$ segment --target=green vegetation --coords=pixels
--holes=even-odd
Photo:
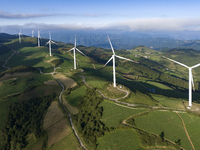
[[[106,126],[111,127],[117,128],[122,122],[124,120],[131,116],[137,115],[138,114],[142,112],[149,111],[145,109],[142,109],[128,108],[121,106],[119,106],[112,102],[107,101],[103,101],[100,105],[102,108],[103,106],[103,110],[102,121],[104,122]]]
[[[191,140],[195,148],[198,149],[200,146],[199,140],[200,138],[200,129],[199,131],[200,120],[199,116],[198,116],[191,114],[183,113],[179,113],[179,114],[182,118],[186,126],[186,128],[190,137]]]
[[[105,132],[108,131],[108,128],[102,123],[100,119],[101,119],[103,109],[99,105],[103,100],[103,98],[99,96],[95,90],[93,89],[87,89],[87,92],[86,90],[85,95],[80,102],[78,106],[79,112],[74,116],[75,120],[75,124],[80,134],[83,138],[83,139],[87,144],[89,148],[95,149],[96,147],[96,143],[98,138],[104,135]]]
[[[144,149],[140,146],[138,137],[137,136],[137,135],[133,129],[124,129],[120,130],[116,130],[106,134],[101,138],[98,141],[98,143],[97,150],[109,149],[112,150],[123,150],[121,149],[127,150],[138,149],[142,150]]]
[[[31,99],[29,100],[16,103],[8,107],[8,114],[2,130],[3,138],[2,145],[3,143],[3,150],[11,149],[15,149],[20,150],[25,147],[26,147],[27,144],[26,137],[29,133],[34,133],[35,138],[39,138],[46,135],[43,129],[42,124],[43,115],[45,111],[49,106],[56,96],[56,94],[52,94],[54,95],[43,97],[45,98],[39,98]],[[44,148],[46,145],[46,141],[44,141],[43,144]]]
[[[134,118],[134,122],[137,128],[143,129],[148,132],[155,133],[156,135],[160,135],[163,131],[164,133],[164,138],[171,140],[173,142],[178,141],[180,138],[181,142],[180,146],[186,149],[191,149],[191,146],[186,135],[181,121],[177,114],[173,112],[167,111],[156,111],[152,112],[147,115],[145,115]]]
[[[80,100],[84,95],[86,90],[85,86],[81,86],[81,87],[73,91],[72,91],[70,95],[64,98],[69,102],[70,106],[71,105],[75,107],[79,105],[78,104]]]
[[[58,142],[54,144],[54,145],[47,149],[50,150],[71,150],[80,149],[80,146],[77,139],[74,135],[72,131],[71,133],[64,138]]]

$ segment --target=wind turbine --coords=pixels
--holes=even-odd
[[[38,30],[38,47],[40,47],[40,38],[41,40],[40,34],[40,30]]]
[[[19,36],[19,43],[21,43],[21,34],[22,36],[21,32],[21,28],[20,27]]]
[[[137,63],[139,63],[133,60],[128,59],[120,56],[116,55],[115,54],[113,47],[110,40],[109,35],[108,38],[113,54],[111,57],[103,67],[105,67],[112,59],[113,61],[113,86],[116,87],[116,80],[115,67],[115,57],[116,57],[126,60],[131,61]]]
[[[2,34],[3,32],[3,31],[2,27],[0,27],[1,31]]]
[[[49,40],[45,45],[49,44],[49,49],[50,55],[51,57],[51,43],[53,43],[57,45],[58,45],[58,44],[51,40],[51,35],[49,30]]]
[[[80,53],[86,57],[88,57],[86,55],[76,48],[76,34],[75,36],[75,44],[73,48],[68,51],[68,52],[73,50],[74,56],[74,69],[76,69],[76,59],[75,52],[76,50]]]
[[[197,67],[200,66],[200,63],[191,67],[189,67],[186,65],[171,59],[164,56],[161,57],[163,57],[180,65],[185,67],[189,69],[189,107],[193,106],[192,105],[192,86],[190,85],[193,85],[193,91],[195,91],[193,79],[192,73],[192,69]]]
[[[34,37],[33,33],[34,34],[35,33],[33,29],[32,32],[32,37]]]

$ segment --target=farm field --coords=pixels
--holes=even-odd
[[[132,116],[134,116],[140,113],[145,112],[150,110],[146,109],[128,108],[119,106],[112,102],[110,102],[106,100],[104,100],[100,105],[102,108],[103,106],[103,112],[102,121],[107,125],[105,126],[117,128],[122,122],[124,120]]]
[[[186,149],[190,149],[192,148],[185,133],[184,128],[180,119],[176,113],[168,111],[153,111],[147,115],[141,116],[134,118],[136,126],[137,127],[142,129],[148,132],[155,133],[153,134],[160,135],[163,131],[164,135],[164,139],[165,138],[173,142],[178,141],[179,139],[181,140],[181,144],[180,146]]]
[[[136,133],[133,129],[118,129],[116,130],[106,134],[101,138],[98,141],[98,143],[97,150],[102,150],[107,149],[114,150],[123,150],[121,149],[127,150],[138,149],[144,149],[140,146],[139,142],[140,144],[138,137]]]
[[[179,113],[179,114],[182,118],[184,122],[186,127],[191,140],[196,150],[200,149],[200,145],[199,141],[200,137],[200,132],[199,128],[200,124],[200,117],[195,115],[184,113]]]

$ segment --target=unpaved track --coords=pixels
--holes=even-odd
[[[190,143],[193,150],[195,150],[195,149],[192,142],[188,133],[184,122],[181,116],[176,112],[175,112],[179,117],[181,120],[186,134]]]
[[[54,74],[56,70],[55,66],[53,64],[54,70],[54,72],[50,73],[42,73],[41,69],[40,68],[36,68],[40,71],[41,74],[51,74],[54,79],[59,83],[62,88],[62,90],[59,95],[59,103],[61,104],[62,108],[64,111],[65,112],[68,114],[71,126],[74,132],[74,133],[83,149],[86,150],[86,149],[80,138],[77,133],[75,127],[74,127],[71,115],[66,109],[64,105],[62,103],[62,94],[64,90],[64,86],[61,81],[57,79],[54,75]]]
[[[5,66],[10,58],[17,52],[15,50],[11,50],[15,52],[9,57],[7,59],[3,65],[1,66],[7,69],[11,69],[9,67],[5,67]]]

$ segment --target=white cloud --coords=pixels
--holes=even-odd
[[[33,14],[19,13],[9,13],[1,11],[0,12],[0,18],[13,19],[18,19],[33,18],[44,17],[58,15],[56,14]]]
[[[140,18],[142,19],[137,19],[120,22],[117,23],[110,26],[117,28],[120,28],[133,31],[134,30],[152,31],[158,31],[169,30],[174,31],[191,30],[198,30],[200,27],[200,18],[190,19],[183,19],[165,18]]]

